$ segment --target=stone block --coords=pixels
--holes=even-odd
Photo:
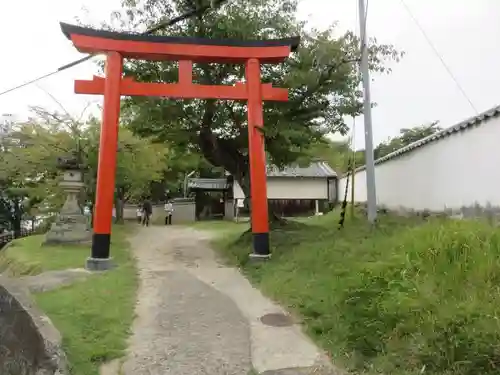
[[[114,265],[111,258],[102,259],[89,257],[86,262],[86,269],[90,271],[105,271],[110,269],[114,267]]]
[[[59,215],[55,222],[52,224],[51,228],[47,234],[43,245],[72,244],[81,244],[90,243],[92,238],[92,233],[89,231],[88,220],[84,215]]]
[[[61,337],[59,333],[49,320],[35,305],[28,292],[20,282],[0,275],[0,375],[62,375],[69,374],[66,357],[61,348]]]

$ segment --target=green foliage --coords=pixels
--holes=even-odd
[[[306,25],[296,19],[297,0],[232,0],[221,8],[206,14],[202,20],[194,18],[171,27],[163,33],[170,35],[242,39],[275,38],[301,35],[301,47],[286,63],[275,66],[262,66],[262,80],[277,86],[290,88],[289,103],[267,103],[265,109],[264,132],[268,154],[273,163],[281,166],[296,161],[298,157],[303,156],[310,144],[320,139],[324,134],[338,132],[344,133],[347,129],[343,116],[359,114],[361,95],[358,89],[359,75],[356,67],[359,54],[357,38],[350,32],[337,36],[333,27],[325,31],[309,30]],[[154,137],[167,143],[170,148],[177,148],[182,152],[199,152],[213,165],[222,167],[230,172],[246,187],[244,181],[248,173],[248,138],[246,126],[246,106],[239,102],[207,100],[174,100],[170,99],[137,97],[126,99],[124,106],[124,117],[127,124],[137,134]],[[147,27],[164,20],[166,13],[170,16],[192,7],[194,3],[184,0],[127,0],[122,2],[123,10],[113,15],[113,22],[128,30]],[[149,62],[130,60],[124,66],[125,73],[140,81],[157,82],[177,82],[177,64],[169,62]],[[231,85],[244,79],[244,67],[228,64],[194,64],[194,81],[198,83]],[[401,55],[390,46],[378,44],[373,39],[370,43],[370,66],[373,71],[383,72],[388,70],[384,64],[389,60],[397,60]]]
[[[52,151],[47,148],[39,148],[34,152],[30,152],[31,140],[40,136],[39,142],[44,143],[43,135],[37,133],[29,126],[14,126],[13,132],[2,139],[2,146],[0,152],[0,227],[8,228],[17,232],[21,230],[21,221],[36,212],[36,208],[45,200],[56,201],[56,195],[47,195],[47,192],[57,190],[57,184],[53,175],[55,169],[45,168],[39,168],[45,161]],[[48,133],[49,137],[53,135]]]
[[[151,142],[151,140],[134,136],[130,130],[122,126],[119,130],[119,135],[117,152],[116,187],[119,198],[123,200],[136,199],[142,195],[149,193],[149,186],[152,181],[157,181],[162,179],[164,171],[168,169],[168,154],[167,150],[163,145]],[[100,123],[96,119],[92,119],[88,122],[86,130],[81,135],[80,142],[83,154],[84,163],[88,170],[85,176],[86,178],[87,196],[89,200],[93,200],[95,193],[95,187],[97,175],[99,142],[100,130]]]
[[[58,186],[62,174],[57,167],[57,158],[67,157],[76,152],[85,169],[84,177],[85,189],[82,200],[94,201],[98,159],[100,124],[95,118],[90,118],[87,122],[77,121],[68,115],[48,112],[40,108],[34,108],[35,116],[25,123],[17,124],[13,133],[6,138],[6,143],[1,154],[2,160],[0,164],[0,183],[4,186],[0,203],[0,217],[5,222],[18,220],[26,214],[34,215],[57,211],[63,202],[64,195]],[[129,129],[120,127],[117,155],[116,189],[117,199],[124,200],[149,193],[150,182],[162,179],[164,171],[168,169],[167,161],[168,151],[165,146],[133,135]]]
[[[364,152],[360,151],[354,151],[350,146],[348,141],[333,141],[325,137],[324,137],[317,142],[311,144],[304,155],[298,159],[298,164],[308,164],[311,160],[318,159],[327,162],[336,172],[346,172],[349,168],[352,157],[354,157],[356,166],[360,166],[364,164]]]
[[[219,240],[218,246],[224,254],[243,268],[253,280],[269,295],[293,309],[302,317],[309,333],[332,354],[337,362],[361,373],[452,375],[497,374],[500,363],[499,351],[500,327],[498,320],[500,301],[500,230],[487,222],[443,219],[399,218],[383,214],[375,229],[363,220],[349,219],[343,231],[332,230],[338,220],[338,214],[331,214],[308,220],[306,225],[272,232],[273,260],[257,265],[248,263],[249,244],[247,237],[237,238],[243,229],[234,227],[235,235]]]
[[[354,156],[355,166],[361,166],[365,164],[365,151],[361,150],[354,152],[350,146],[348,141],[333,141],[325,137],[310,144],[304,155],[298,159],[299,163],[307,163],[314,159],[320,159],[326,161],[338,172],[347,172],[351,158]],[[400,135],[389,139],[385,142],[381,142],[374,150],[375,159],[380,158],[410,144],[435,133],[441,130],[437,121],[427,125],[416,126],[411,128],[404,128],[400,129]]]
[[[374,152],[375,160],[389,154],[399,149],[442,130],[438,125],[437,121],[430,124],[417,126],[410,128],[404,128],[400,129],[400,136],[393,137],[386,141],[381,143],[375,148]]]

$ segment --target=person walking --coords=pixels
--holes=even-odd
[[[174,209],[171,201],[167,201],[164,206],[165,214],[165,225],[172,225],[172,217]]]
[[[136,215],[138,224],[141,224],[143,216],[142,207],[139,205],[136,210]]]
[[[152,204],[149,199],[145,199],[142,206],[143,217],[143,221],[142,222],[143,226],[149,226],[150,218],[152,214]]]

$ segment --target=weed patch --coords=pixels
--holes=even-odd
[[[240,267],[267,294],[288,307],[302,318],[307,330],[338,362],[355,371],[368,373],[449,375],[498,374],[500,366],[500,325],[499,321],[500,299],[500,230],[486,222],[449,220],[442,218],[405,218],[381,215],[378,225],[373,227],[361,219],[349,219],[342,231],[337,230],[338,215],[334,213],[310,221],[309,225],[286,227],[271,233],[273,257],[270,261],[262,264],[247,263],[251,244],[248,237],[233,233],[217,240],[214,246],[232,263]]]

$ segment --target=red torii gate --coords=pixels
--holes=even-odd
[[[93,269],[106,269],[109,265],[113,199],[115,185],[116,155],[121,96],[155,96],[181,98],[248,100],[248,129],[252,210],[251,215],[254,251],[252,256],[266,258],[270,256],[266,177],[266,163],[264,139],[260,129],[263,125],[263,100],[288,101],[288,90],[261,83],[260,65],[282,63],[298,46],[300,39],[295,37],[285,39],[240,41],[236,40],[216,40],[203,38],[158,36],[121,33],[87,28],[61,23],[61,28],[66,37],[71,40],[78,51],[92,54],[103,53],[107,55],[104,78],[94,76],[93,80],[75,80],[75,92],[83,94],[104,94],[104,104],[100,138],[92,249],[91,256],[87,262],[87,267]],[[179,83],[144,83],[122,76],[124,58],[150,60],[167,60],[179,62]],[[246,82],[231,86],[199,85],[192,82],[192,62],[245,64],[246,72]]]

